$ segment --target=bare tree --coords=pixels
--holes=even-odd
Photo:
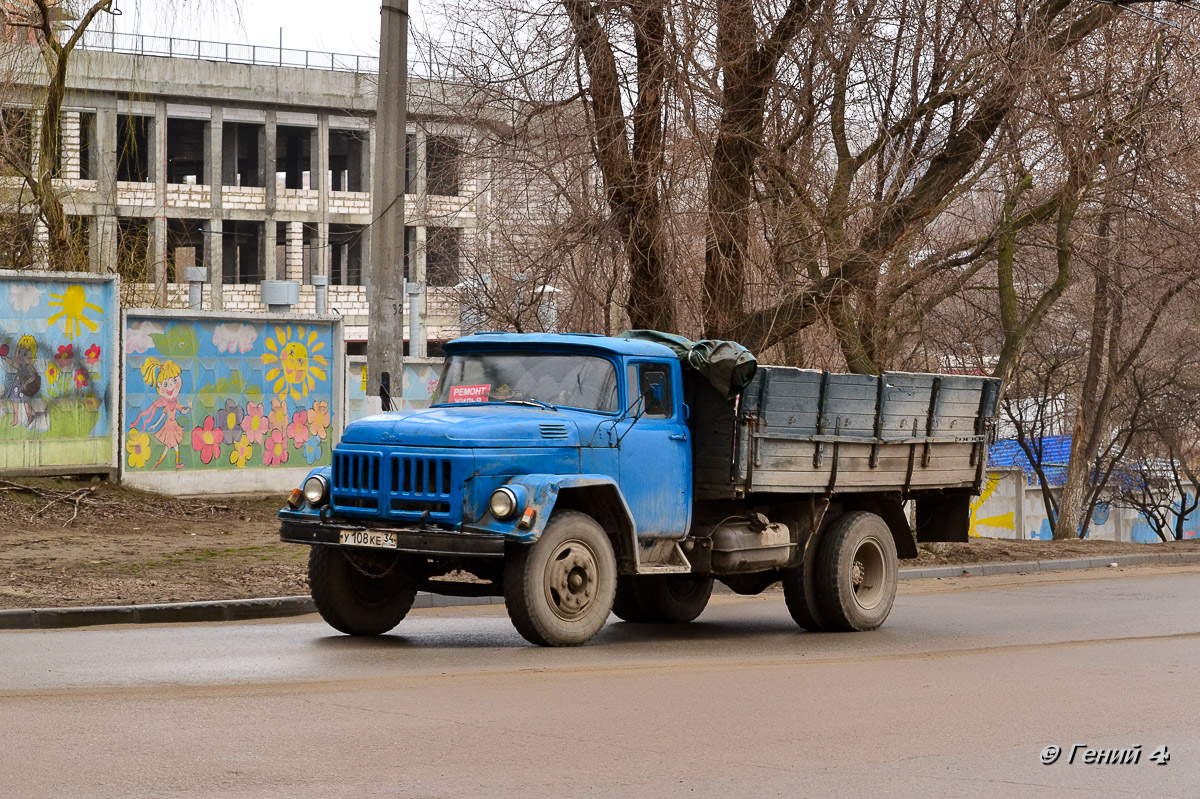
[[[39,219],[46,228],[48,240],[48,262],[51,269],[71,269],[78,256],[58,188],[54,184],[60,173],[62,154],[62,119],[68,69],[71,55],[89,27],[101,13],[112,11],[112,0],[97,0],[83,6],[72,27],[64,29],[63,22],[73,19],[71,4],[40,0],[25,2],[4,5],[4,24],[11,29],[28,31],[40,54],[45,73],[44,82],[45,91],[38,108],[38,135],[30,159],[25,159],[6,148],[0,152],[11,168],[17,172],[30,192]]]

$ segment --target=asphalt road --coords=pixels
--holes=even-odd
[[[391,636],[365,641],[339,636],[314,618],[286,621],[0,633],[0,797],[637,797],[1200,797],[1200,571],[1013,586],[982,577],[962,581],[967,591],[905,585],[885,628],[870,634],[799,633],[776,594],[753,598],[719,597],[697,622],[682,628],[642,627],[612,621],[592,645],[568,651],[526,647],[497,607],[415,611]],[[1089,765],[1066,762],[1075,743],[1103,749],[1142,746],[1137,765]],[[1038,754],[1050,744],[1067,750],[1054,765],[1042,766]],[[1161,744],[1169,747],[1170,763],[1156,766],[1148,758]]]

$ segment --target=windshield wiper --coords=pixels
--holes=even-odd
[[[556,407],[543,401],[531,397],[529,398],[504,400],[504,404],[513,404],[544,408],[549,410],[556,411]]]

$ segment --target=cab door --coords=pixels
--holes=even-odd
[[[634,361],[627,366],[628,403],[635,409],[629,414],[631,420],[620,424],[619,463],[621,488],[634,517],[639,538],[683,538],[690,528],[692,471],[690,437],[683,410],[682,387],[678,380],[678,368],[669,363],[653,361]]]

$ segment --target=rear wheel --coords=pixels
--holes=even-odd
[[[393,629],[406,615],[414,602],[416,591],[404,588],[403,576],[395,567],[394,559],[380,557],[372,553],[361,553],[315,544],[310,551],[308,574],[311,594],[318,612],[329,625],[343,633],[359,636],[380,635]]]
[[[848,631],[863,631],[878,628],[888,616],[894,601],[898,577],[898,561],[896,547],[890,531],[883,519],[873,513],[857,511],[844,514],[831,523],[818,542],[814,576],[816,603],[820,618],[829,630]]]
[[[505,554],[504,591],[506,608],[517,631],[530,642],[542,646],[572,646],[586,643],[600,630],[613,606],[616,589],[616,561],[610,540],[597,522],[589,516],[575,511],[561,511],[552,517],[538,541],[530,546],[514,546]]]
[[[781,581],[784,593],[785,603],[794,621],[802,628],[809,631],[820,632],[826,629],[818,608],[814,578],[817,545],[821,539],[811,538],[806,543],[803,559],[797,566],[782,570]]]
[[[678,624],[693,621],[704,611],[711,596],[714,579],[687,574],[628,576],[619,578],[618,593],[620,608],[616,602],[613,609],[621,619],[631,622]]]
[[[617,578],[616,592],[612,611],[616,616],[624,621],[632,623],[642,623],[651,621],[645,610],[641,605],[635,589],[636,575],[622,575]]]

